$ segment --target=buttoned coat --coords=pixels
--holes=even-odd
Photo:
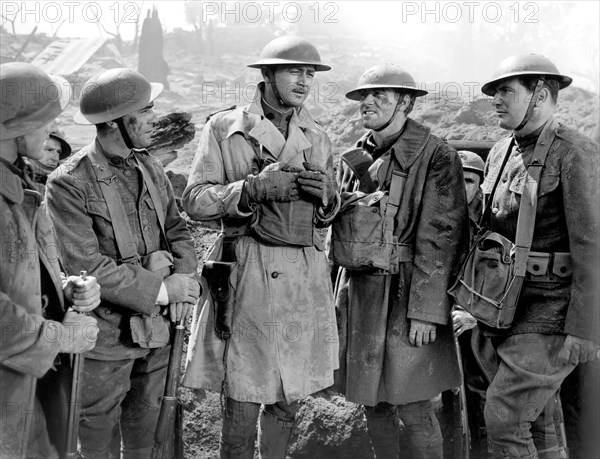
[[[393,146],[369,167],[366,180],[359,181],[352,169],[341,160],[338,175],[343,204],[357,192],[369,193],[379,190],[389,190],[392,167],[409,172],[396,216],[394,234],[399,237],[398,243],[411,245],[414,256],[412,261],[401,262],[398,275],[376,275],[362,271],[341,270],[336,287],[336,300],[341,338],[340,369],[336,377],[336,385],[350,401],[370,406],[383,402],[401,404],[430,399],[442,391],[460,385],[460,378],[449,319],[451,304],[447,291],[454,280],[468,241],[468,213],[461,161],[455,151],[440,139],[432,135],[428,128],[408,118],[400,136]],[[436,324],[437,340],[417,348],[408,342],[411,318]],[[370,155],[363,147],[369,133],[355,145],[366,155]]]
[[[52,368],[59,351],[60,343],[57,335],[62,329],[56,323],[43,317],[41,268],[42,264],[50,278],[45,289],[59,314],[64,314],[63,292],[55,239],[52,224],[41,205],[41,194],[35,190],[23,189],[20,178],[0,161],[0,323],[1,329],[0,364],[0,398],[2,415],[0,419],[0,456],[14,458],[25,457],[28,444],[38,439],[30,439],[30,430],[35,416],[40,416],[40,410],[34,407],[37,381]]]
[[[320,248],[317,224],[311,221],[301,230],[314,232],[315,244],[310,246],[272,245],[264,243],[249,229],[253,212],[244,212],[238,207],[245,178],[257,170],[257,150],[271,161],[302,168],[305,160],[332,170],[333,162],[329,138],[303,108],[295,110],[289,123],[287,140],[264,115],[261,105],[261,84],[250,105],[217,113],[211,117],[204,129],[193,164],[187,187],[182,198],[184,208],[191,218],[202,221],[207,227],[220,228],[227,234],[240,234],[235,245],[237,267],[231,279],[235,302],[233,320],[233,332],[227,353],[229,396],[241,402],[272,403],[286,399],[289,403],[333,384],[333,372],[337,365],[338,342],[331,283],[327,269],[327,256]],[[220,391],[224,374],[222,361],[225,342],[218,339],[213,329],[214,318],[211,298],[207,294],[203,299],[204,306],[192,332],[184,385]],[[207,258],[219,257],[222,234]],[[292,213],[291,224],[295,223]]]

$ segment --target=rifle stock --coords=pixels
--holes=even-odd
[[[174,439],[176,420],[176,414],[182,411],[177,408],[178,403],[177,392],[181,370],[181,361],[183,353],[183,343],[185,327],[182,323],[178,323],[175,328],[175,332],[171,349],[165,389],[161,404],[161,407],[154,438],[155,442],[152,453],[152,459],[166,459],[184,457],[174,453],[175,447],[181,443],[181,439]],[[181,450],[180,446],[176,449]]]

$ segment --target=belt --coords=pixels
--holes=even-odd
[[[572,278],[572,262],[570,253],[566,252],[556,252],[550,253],[530,251],[527,261],[526,274],[526,280],[534,282],[570,282]]]

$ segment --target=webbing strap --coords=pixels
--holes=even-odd
[[[392,206],[392,210],[395,216],[399,206],[403,193],[405,185],[408,175],[408,171],[398,170],[400,169],[394,169],[392,172],[392,177],[390,187],[389,197],[388,202],[388,206]],[[386,214],[387,216],[387,209]]]
[[[167,250],[170,251],[169,245],[165,230],[165,216],[160,195],[153,181],[152,181],[150,173],[148,169],[134,154],[135,161],[142,174],[142,177],[154,206],[164,243]]]
[[[120,196],[116,184],[117,176],[110,173],[108,161],[104,154],[97,152],[95,144],[89,148],[88,155],[92,163],[94,172],[102,194],[107,206],[110,217],[117,246],[122,262],[132,262],[139,264],[140,257],[137,251],[137,246]],[[121,222],[121,224],[115,226],[115,222]]]
[[[139,262],[140,257],[137,251],[137,247],[117,186],[110,186],[117,181],[116,175],[110,173],[108,161],[103,153],[97,153],[96,144],[89,149],[88,156],[92,162],[94,172],[99,183],[102,194],[107,206],[111,221],[115,238],[122,262]],[[135,161],[141,173],[143,181],[152,200],[159,224],[162,238],[168,251],[170,250],[165,231],[165,218],[161,199],[158,190],[152,180],[147,167],[134,155]],[[120,222],[119,226],[114,224]]]
[[[535,145],[531,161],[527,166],[527,174],[521,198],[518,217],[515,244],[515,275],[525,277],[526,269],[526,263],[532,243],[538,199],[539,179],[549,151],[554,138],[554,120],[551,118],[546,124]]]

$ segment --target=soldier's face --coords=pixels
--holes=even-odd
[[[44,155],[43,146],[44,142],[48,137],[51,131],[50,124],[22,136],[22,141],[18,143],[19,153],[31,159],[40,160]]]
[[[481,179],[479,174],[468,170],[464,170],[464,177],[466,189],[467,199],[467,203],[471,203],[471,202],[477,194],[480,186]]]
[[[313,66],[303,66],[278,66],[274,72],[274,76],[277,89],[284,104],[290,107],[300,107],[307,98],[314,81],[315,70]]]
[[[398,95],[394,90],[388,89],[374,89],[370,90],[365,90],[360,92],[360,110],[363,126],[368,129],[376,129],[384,125],[393,116],[396,105],[398,102]]]
[[[140,110],[124,116],[123,121],[133,145],[137,148],[146,148],[152,145],[152,135],[154,124],[156,123],[157,119],[153,109],[153,103],[151,103]]]
[[[519,83],[517,77],[500,82],[495,89],[495,94],[492,103],[498,117],[498,125],[502,128],[508,130],[514,130],[522,121],[526,113],[532,94],[523,85]]]
[[[54,168],[58,167],[60,154],[62,153],[62,148],[60,142],[52,138],[49,138],[44,141],[43,148],[43,157],[39,160],[43,165]]]

